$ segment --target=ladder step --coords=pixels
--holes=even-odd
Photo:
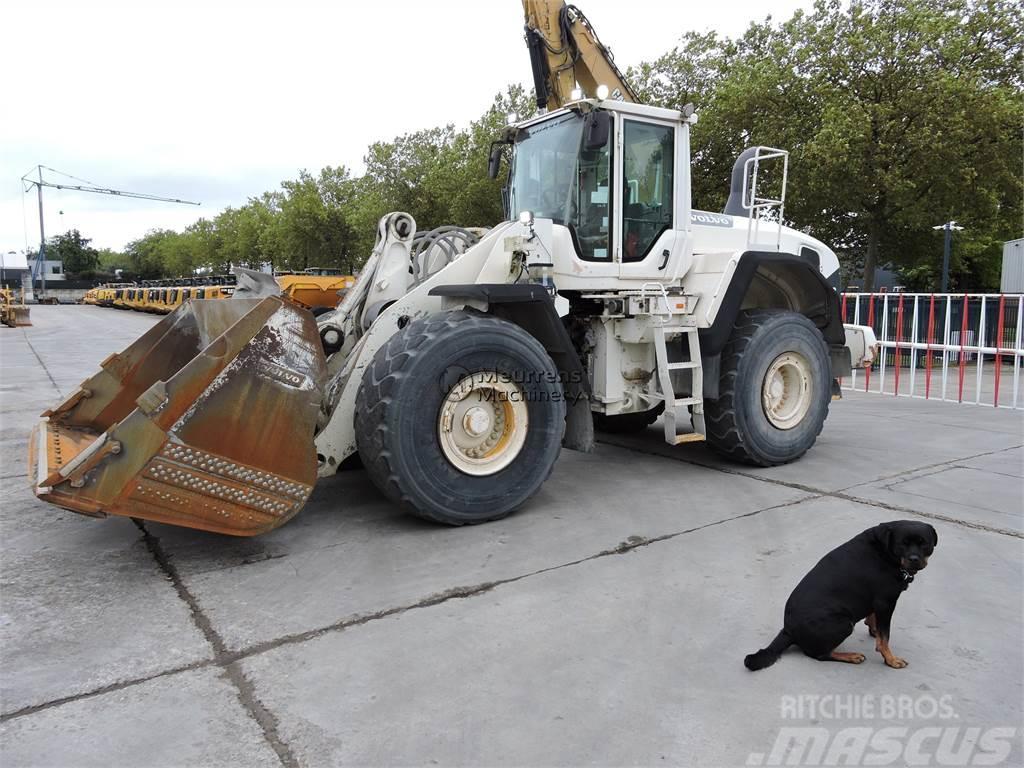
[[[676,399],[673,404],[677,407],[691,405],[695,405],[699,404],[703,402],[702,398],[688,397],[690,398],[686,398]]]
[[[700,362],[696,361],[685,361],[683,362],[671,362],[666,365],[669,370],[691,369],[700,367]]]
[[[677,435],[675,437],[674,444],[676,445],[694,442],[701,442],[706,440],[705,435],[693,432],[695,433],[688,433]]]

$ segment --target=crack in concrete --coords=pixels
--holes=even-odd
[[[302,643],[331,632],[340,631],[414,610],[435,606],[454,599],[465,599],[489,592],[496,588],[548,573],[607,557],[628,554],[635,550],[709,528],[757,515],[761,513],[805,503],[819,497],[809,496],[803,498],[766,507],[714,521],[679,531],[652,537],[633,536],[615,546],[584,557],[503,579],[467,586],[454,587],[426,597],[414,603],[347,618],[322,627],[291,634],[254,644],[229,654],[235,659],[242,659],[262,654],[282,646]]]
[[[215,665],[215,661],[211,658],[171,668],[149,675],[116,682],[84,692],[46,701],[39,704],[26,706],[0,715],[0,725],[10,720],[32,714],[65,704],[71,703],[118,691],[165,677],[166,677]]]
[[[926,512],[902,506],[836,492],[828,495],[856,503],[901,513],[954,524],[968,528],[1006,536],[1024,539],[1024,533],[1017,531],[988,525],[935,512]]]
[[[239,700],[264,731],[265,736],[285,766],[292,768],[300,765],[286,744],[279,738],[277,718],[256,698],[254,685],[241,670],[240,661],[289,645],[300,644],[332,632],[341,631],[416,610],[435,606],[452,600],[472,598],[502,586],[607,557],[629,554],[635,550],[709,528],[758,515],[762,513],[806,503],[822,496],[810,495],[803,498],[762,508],[679,531],[652,537],[632,536],[615,546],[585,557],[507,578],[468,586],[457,586],[425,597],[413,603],[351,617],[314,629],[282,636],[235,651],[229,651],[177,571],[159,545],[159,540],[147,531],[140,520],[132,519],[142,533],[146,546],[183,601],[187,604],[194,622],[215,651],[213,658],[166,670],[152,675],[119,682],[86,692],[30,706],[0,716],[0,723],[68,703],[124,689],[163,677],[212,666],[220,667],[239,691]],[[279,747],[285,751],[287,757],[282,757]]]
[[[54,388],[60,397],[64,399],[64,394],[53,377],[48,368],[35,348],[32,344],[27,333],[23,331],[24,338],[27,345],[43,369]]]
[[[133,520],[141,532],[147,548],[189,609],[192,620],[214,651],[214,657],[162,671],[148,676],[118,682],[89,691],[26,707],[0,716],[0,723],[72,702],[118,691],[153,680],[197,669],[216,666],[236,689],[238,699],[247,713],[260,727],[266,740],[286,768],[296,768],[299,764],[291,749],[280,737],[278,719],[257,697],[255,686],[243,672],[240,661],[286,646],[300,644],[332,632],[341,631],[453,600],[470,598],[487,593],[499,587],[603,558],[628,554],[635,550],[709,528],[758,515],[764,512],[796,506],[819,498],[828,497],[888,510],[942,521],[992,533],[1024,538],[1024,534],[936,513],[929,513],[855,496],[841,490],[829,491],[798,483],[763,477],[727,467],[599,439],[604,445],[746,478],[807,493],[803,498],[766,507],[675,532],[652,537],[632,536],[615,546],[585,557],[507,578],[468,586],[458,586],[426,597],[413,603],[344,619],[325,626],[257,643],[236,651],[230,651],[160,545],[159,539],[151,534],[140,520]],[[871,481],[880,482],[938,467],[1016,449],[1022,446],[1006,448],[915,468]]]
[[[237,660],[228,651],[223,639],[215,629],[196,598],[190,591],[159,542],[159,538],[150,533],[140,519],[132,519],[141,532],[146,548],[154,558],[159,568],[171,582],[178,596],[188,607],[192,621],[214,651],[214,658],[211,663],[221,668],[224,676],[235,688],[237,697],[244,710],[259,726],[267,743],[273,750],[284,768],[298,768],[299,764],[289,745],[280,737],[278,719],[258,698],[254,684],[247,678]]]
[[[1024,532],[992,526],[935,512],[927,512],[844,493],[845,489],[830,491],[798,483],[763,477],[738,470],[679,456],[669,456],[660,451],[599,439],[599,443],[612,447],[692,465],[726,474],[739,476],[770,484],[797,490],[820,497],[830,497],[855,503],[959,525],[964,527],[1017,538],[1024,539]],[[951,460],[946,465],[1019,448],[1020,445]],[[940,464],[933,464],[908,470],[903,473],[895,474],[882,479],[891,479],[904,475],[944,465]],[[855,488],[866,483],[847,487]]]
[[[1021,444],[953,459],[947,462],[934,463],[883,476],[867,482],[854,484],[840,489],[840,491],[847,491],[851,489],[870,484],[875,484],[890,480],[901,478],[927,470],[936,469],[936,473],[959,466],[955,462],[967,461],[1023,448],[1024,444]]]

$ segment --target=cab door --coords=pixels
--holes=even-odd
[[[615,191],[619,199],[620,226],[616,227],[615,249],[619,262],[619,274],[621,278],[651,281],[668,281],[682,272],[677,272],[686,252],[686,238],[678,223],[678,208],[684,189],[682,176],[687,165],[679,160],[684,150],[678,125],[622,114],[614,178],[621,180]]]

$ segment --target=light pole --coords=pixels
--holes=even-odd
[[[947,293],[948,289],[949,267],[952,242],[952,232],[963,230],[963,226],[958,226],[953,219],[941,225],[934,226],[932,230],[939,230],[941,229],[945,231],[941,282],[941,293]]]

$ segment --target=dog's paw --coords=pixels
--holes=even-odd
[[[863,663],[866,659],[866,655],[859,653],[852,653],[849,659],[850,663],[859,664]]]
[[[890,667],[896,669],[900,669],[908,666],[908,662],[900,657],[894,656],[885,659],[885,664]]]

